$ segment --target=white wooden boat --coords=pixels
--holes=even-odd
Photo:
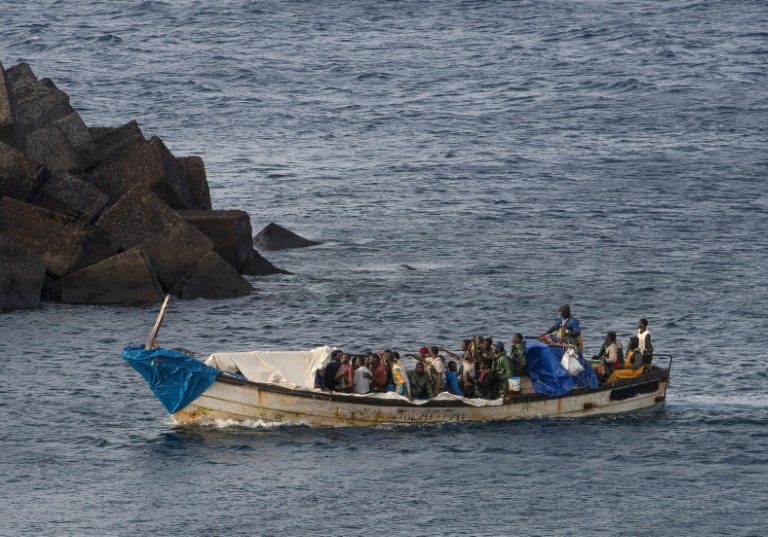
[[[595,389],[577,386],[561,396],[551,397],[538,393],[508,392],[505,397],[494,400],[465,399],[445,393],[432,400],[412,402],[393,393],[361,395],[323,392],[312,388],[310,382],[314,377],[314,368],[331,349],[326,347],[300,353],[263,352],[212,354],[205,363],[216,365],[215,369],[196,362],[210,377],[209,384],[189,402],[171,406],[163,402],[177,423],[186,424],[219,420],[285,422],[324,426],[374,426],[387,423],[402,424],[418,424],[463,421],[469,422],[547,417],[575,418],[628,412],[664,404],[671,366],[671,356],[666,367],[653,366],[653,370],[636,378],[601,384]],[[180,354],[173,351],[145,351],[138,347],[129,347],[123,354],[130,350],[135,354],[157,353],[157,357],[143,358],[146,371],[141,371],[159,398],[164,401],[155,389],[157,374],[152,368],[162,366],[162,360],[183,359]],[[293,354],[298,357],[301,367],[287,366],[288,372],[280,372],[275,364],[280,364]],[[146,348],[152,348],[165,310],[166,300]],[[235,371],[246,375],[232,375]]]

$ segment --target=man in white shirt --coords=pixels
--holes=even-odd
[[[372,374],[366,363],[365,364],[360,356],[354,359],[354,365],[355,369],[353,377],[353,393],[360,394],[365,394],[369,393],[372,380]]]

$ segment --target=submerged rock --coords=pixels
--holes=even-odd
[[[209,299],[221,299],[247,295],[254,291],[252,285],[248,282],[226,261],[214,252],[209,252],[198,261],[173,287],[170,292],[184,299],[204,298]]]
[[[41,257],[29,250],[20,246],[6,237],[0,236],[0,309],[10,309],[34,307],[40,305],[41,291],[44,283],[46,264]]]
[[[254,250],[252,249],[246,261],[241,269],[241,273],[245,275],[251,275],[260,276],[274,274],[293,274],[286,270],[278,268]]]
[[[199,210],[197,211],[178,211],[179,215],[188,223],[194,226],[209,238],[214,246],[214,251],[218,254],[236,270],[240,271],[253,250],[251,234],[252,230],[249,216],[245,211],[235,210],[220,210],[212,211]]]
[[[278,250],[300,248],[308,247],[318,245],[323,243],[304,238],[281,226],[271,222],[254,237],[254,244],[265,250]]]
[[[47,285],[45,291],[45,298],[67,303],[84,304],[111,304],[158,303],[163,301],[163,291],[146,254],[142,248],[137,247],[75,272]]]

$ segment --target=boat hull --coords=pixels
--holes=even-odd
[[[255,383],[221,376],[201,395],[190,404],[172,415],[176,422],[182,424],[197,423],[215,420],[286,422],[322,426],[374,426],[386,423],[413,424],[507,420],[552,417],[575,418],[629,412],[656,406],[664,402],[668,378],[667,370],[656,370],[640,377],[602,385],[596,390],[578,388],[560,397],[550,398],[537,394],[513,396],[504,399],[503,404],[475,407],[460,401],[431,401],[422,405],[414,405],[406,401],[364,398],[341,394],[289,390],[274,385]]]

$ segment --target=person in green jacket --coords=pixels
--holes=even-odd
[[[424,363],[421,362],[417,363],[414,371],[409,372],[409,378],[412,398],[423,399],[429,399],[433,396],[435,388],[432,376],[425,371]]]
[[[526,353],[526,344],[523,340],[523,336],[519,333],[515,333],[512,339],[513,349],[512,347],[510,358],[511,372],[510,376],[517,377],[521,377],[528,376]]]
[[[506,392],[511,369],[509,359],[504,349],[504,345],[500,340],[492,344],[493,354],[493,368],[497,381],[497,385],[496,390],[497,396],[503,396]]]

